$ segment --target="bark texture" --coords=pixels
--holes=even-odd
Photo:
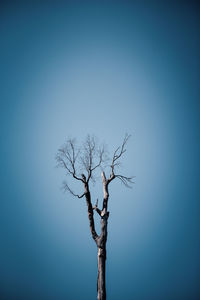
[[[97,298],[98,300],[102,300],[106,299],[106,291],[105,276],[106,258],[106,249],[98,248],[98,258],[97,256],[98,262],[98,270],[97,287]]]
[[[101,233],[97,240],[98,253],[97,257],[98,261],[98,268],[97,289],[97,300],[105,300],[106,298],[106,281],[105,277],[106,269],[106,252],[107,232],[107,225],[108,221],[109,213],[107,210],[109,194],[108,191],[108,184],[105,175],[104,171],[102,174],[102,179],[104,195],[102,210],[100,211],[101,219]]]
[[[99,238],[98,239],[97,245],[98,249],[98,253],[97,257],[98,263],[98,269],[97,288],[97,300],[105,300],[106,298],[106,281],[105,277],[106,269],[106,252],[107,232],[107,220],[109,215],[107,212],[106,214],[102,216],[101,223],[101,234]]]
[[[88,182],[86,182],[84,183],[85,189],[85,195],[88,211],[88,217],[89,221],[90,229],[92,236],[95,241],[96,243],[97,241],[98,236],[95,229],[95,226],[93,214],[93,209],[91,201],[91,197],[89,189]]]

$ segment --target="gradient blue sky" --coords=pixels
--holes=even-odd
[[[62,193],[60,188],[64,175],[62,169],[55,169],[55,153],[69,135],[82,141],[88,133],[94,133],[100,140],[106,142],[111,152],[120,144],[126,131],[132,135],[123,163],[122,173],[136,176],[136,183],[131,191],[115,181],[110,188],[107,275],[107,288],[108,300],[169,300],[199,300],[200,239],[199,234],[199,198],[199,156],[200,150],[199,137],[199,8],[196,1],[138,1],[54,1],[34,2],[23,1],[2,1],[0,6],[1,70],[1,116],[0,120],[1,140],[0,170],[1,194],[1,207],[0,230],[1,234],[0,281],[1,300],[26,299],[74,300],[83,299],[92,300],[96,298],[96,247],[90,235],[85,202]],[[92,188],[94,200],[102,197],[101,182]],[[77,191],[82,188],[76,184]]]

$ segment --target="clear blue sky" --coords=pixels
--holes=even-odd
[[[1,235],[0,282],[1,299],[11,300],[18,299],[76,300],[83,299],[92,300],[96,298],[96,276],[97,272],[96,247],[90,234],[85,201],[62,193],[60,189],[64,177],[63,170],[55,168],[55,153],[69,135],[82,141],[88,133],[94,134],[102,141],[106,142],[111,152],[120,144],[126,131],[132,135],[123,162],[122,174],[136,175],[134,189],[127,189],[116,181],[111,185],[109,205],[110,214],[108,231],[107,284],[108,300],[173,300],[184,299],[197,300],[200,293],[198,283],[200,262],[199,213],[199,155],[200,151],[199,120],[199,24],[198,20],[199,8],[196,1],[137,1],[45,1],[41,4],[27,1],[2,1],[0,9],[1,116],[0,120],[1,142],[0,168],[1,184],[1,204],[0,231]],[[102,198],[101,182],[92,188],[94,201]],[[80,190],[80,186],[75,183],[74,188]]]

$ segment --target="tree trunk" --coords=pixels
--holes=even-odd
[[[105,276],[106,258],[106,249],[98,248],[98,253],[97,257],[98,261],[98,270],[97,287],[97,300],[106,300],[106,291]]]
[[[101,214],[101,234],[97,240],[98,253],[97,255],[98,265],[98,269],[97,288],[97,300],[106,300],[106,283],[105,279],[106,263],[106,252],[107,232],[107,221],[110,213],[105,210],[103,210]]]
[[[101,233],[99,237],[97,238],[96,242],[98,249],[98,253],[97,257],[98,261],[98,269],[97,288],[97,300],[106,300],[106,282],[105,278],[106,266],[106,252],[107,232],[107,224],[109,216],[109,212],[107,210],[109,194],[108,191],[108,183],[104,172],[102,172],[103,189],[104,193],[103,205],[102,209],[99,213],[101,217]]]
[[[84,181],[85,192],[85,196],[88,209],[88,216],[90,228],[91,233],[93,238],[96,243],[98,251],[97,257],[98,267],[97,290],[97,300],[106,300],[106,285],[105,281],[106,261],[106,253],[107,231],[107,224],[109,216],[109,212],[107,210],[109,194],[108,191],[108,182],[106,179],[104,171],[102,174],[104,196],[102,210],[98,209],[96,205],[94,208],[92,206],[91,199],[88,182],[85,179],[85,177],[83,177]],[[100,236],[96,233],[93,215],[93,209],[97,211],[101,218],[101,232]]]

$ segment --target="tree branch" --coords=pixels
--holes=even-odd
[[[120,179],[121,181],[126,187],[131,188],[131,185],[129,185],[135,183],[131,180],[135,177],[134,176],[130,177],[128,177],[121,175],[115,175],[115,177]]]
[[[117,148],[114,152],[111,165],[111,170],[110,177],[107,181],[107,185],[114,179],[117,177],[118,178],[123,182],[126,187],[131,187],[127,184],[130,183],[134,183],[131,181],[132,177],[128,177],[121,175],[116,175],[115,172],[115,167],[118,166],[119,166],[120,162],[118,161],[121,157],[126,151],[125,147],[130,137],[130,135],[126,134],[123,141],[122,145]]]
[[[99,237],[97,233],[96,233],[94,220],[93,213],[93,209],[91,201],[91,197],[88,184],[86,181],[84,185],[85,187],[85,196],[88,209],[88,217],[89,221],[90,229],[92,236],[92,237],[97,244],[97,241]]]
[[[93,208],[93,210],[94,210],[101,216],[102,211],[98,208],[98,198],[95,205]]]
[[[100,148],[99,148],[97,152],[99,162],[98,160],[98,163],[94,166],[92,168],[92,164],[91,166],[90,164],[88,177],[87,181],[89,182],[90,179],[92,175],[92,172],[96,169],[101,166],[102,162],[104,161],[104,157],[105,151],[104,147]]]
[[[76,174],[76,166],[75,168],[76,161],[79,156],[80,150],[77,150],[76,152],[75,145],[75,140],[69,139],[65,145],[61,148],[59,149],[57,154],[56,156],[57,166],[60,166],[66,169],[68,174],[72,175],[74,179],[84,182],[82,178],[78,177]]]
[[[101,166],[104,161],[105,163],[106,157],[105,150],[104,146],[99,146],[94,136],[90,136],[88,135],[84,144],[83,145],[83,149],[81,159],[82,166],[83,166],[87,173],[87,181],[88,183],[91,178],[94,182],[95,180],[93,174],[96,169]]]
[[[81,198],[86,195],[85,194],[84,192],[82,195],[75,194],[69,186],[65,180],[63,183],[63,187],[64,191],[69,191],[72,195],[76,197]]]

